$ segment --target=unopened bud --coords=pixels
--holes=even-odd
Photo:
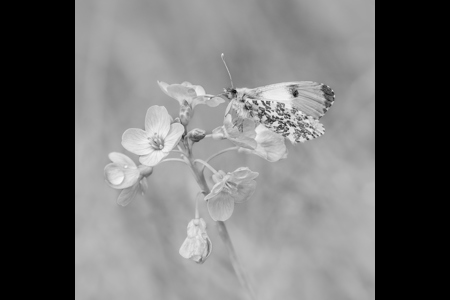
[[[206,131],[201,129],[196,128],[192,130],[187,135],[189,139],[190,139],[194,142],[198,142],[203,139],[206,135]]]
[[[143,177],[147,177],[151,175],[153,171],[153,167],[148,166],[144,165],[139,165],[138,168],[140,172],[140,175]]]
[[[185,258],[192,260],[200,264],[204,262],[211,253],[212,249],[212,244],[207,234],[206,229],[206,222],[201,218],[197,219],[194,219],[190,221],[187,227],[187,237],[183,243],[179,251],[180,255]]]
[[[179,117],[182,125],[187,126],[191,119],[193,113],[192,108],[189,103],[185,100],[184,100],[182,105],[180,106],[180,110]]]

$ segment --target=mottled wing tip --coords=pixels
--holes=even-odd
[[[321,83],[321,90],[323,93],[323,97],[326,99],[325,104],[324,112],[325,114],[328,110],[333,104],[335,100],[335,94],[334,92],[328,85]]]

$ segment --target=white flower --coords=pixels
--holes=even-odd
[[[113,162],[105,166],[104,171],[105,180],[109,186],[115,189],[121,189],[122,191],[117,199],[117,203],[122,206],[128,205],[133,199],[137,193],[144,194],[147,189],[146,177],[150,176],[153,170],[152,167],[140,165],[139,167],[127,156],[121,153],[115,152],[111,152],[108,157]]]
[[[257,144],[255,149],[251,150],[246,148],[239,148],[238,151],[257,155],[265,159],[270,162],[275,162],[281,159],[285,159],[287,156],[287,149],[285,145],[285,141],[284,137],[268,129],[264,125],[260,124],[255,128],[256,134],[255,140]]]
[[[161,106],[153,106],[148,109],[145,119],[145,131],[141,129],[133,128],[126,130],[122,137],[122,144],[124,148],[131,152],[140,156],[139,161],[143,164],[149,166],[155,166],[178,144],[184,131],[184,126],[179,123],[175,123],[171,124],[172,120],[165,107]]]
[[[256,188],[256,182],[254,179],[260,174],[256,172],[252,172],[248,167],[241,167],[230,173],[226,173],[220,170],[220,171],[212,176],[213,181],[216,183],[211,190],[209,194],[203,199],[208,201],[207,205],[211,218],[216,221],[225,221],[230,218],[234,210],[234,203],[242,203],[249,199],[253,194]]]
[[[188,82],[184,82],[180,84],[168,84],[164,82],[157,81],[158,84],[163,92],[169,96],[173,98],[179,102],[181,106],[185,105],[184,101],[186,101],[193,110],[195,106],[201,104],[205,104],[211,107],[215,107],[226,101],[219,97],[211,95],[207,95],[203,87],[199,85],[194,85]]]

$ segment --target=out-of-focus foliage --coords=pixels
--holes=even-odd
[[[198,188],[187,167],[174,161],[158,165],[148,180],[149,188],[145,198],[138,196],[127,208],[115,204],[119,191],[112,189],[104,182],[103,169],[109,163],[108,152],[122,152],[138,162],[137,157],[121,147],[121,135],[127,128],[144,128],[145,111],[152,105],[164,105],[174,118],[179,113],[178,103],[163,93],[156,80],[174,83],[187,81],[204,86],[207,94],[218,94],[231,83],[219,55],[223,52],[236,87],[254,87],[287,81],[313,80],[331,85],[336,94],[336,102],[321,120],[327,130],[324,136],[294,147],[287,142],[288,158],[272,164],[254,155],[229,152],[211,162],[216,168],[229,172],[245,165],[259,174],[256,191],[249,202],[236,205],[234,215],[226,222],[236,250],[260,299],[347,299],[362,300],[374,298],[375,256],[375,166],[375,73],[374,2],[353,0],[277,1],[269,0],[237,1],[212,1],[76,0],[75,5],[75,169],[75,299],[241,299],[243,293],[230,265],[226,250],[204,205],[200,205],[200,216],[205,219],[214,250],[203,266],[182,258],[178,252],[186,236],[186,225],[194,216],[194,201]],[[203,105],[197,107],[189,128],[201,128],[209,131],[219,126],[227,103],[214,108]],[[204,139],[194,146],[195,156],[203,158],[232,145],[228,140],[218,141]]]

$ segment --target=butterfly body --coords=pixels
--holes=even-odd
[[[318,120],[325,114],[334,101],[334,93],[332,89],[324,84],[308,81],[301,81],[299,82],[288,82],[269,85],[252,89],[247,88],[227,89],[225,95],[231,102],[230,109],[234,110],[236,115],[234,119],[235,124],[239,124],[243,119],[250,119],[254,120],[256,124],[262,124],[266,127],[274,132],[283,136],[288,139],[294,144],[315,138],[324,134],[324,129],[322,125]]]

